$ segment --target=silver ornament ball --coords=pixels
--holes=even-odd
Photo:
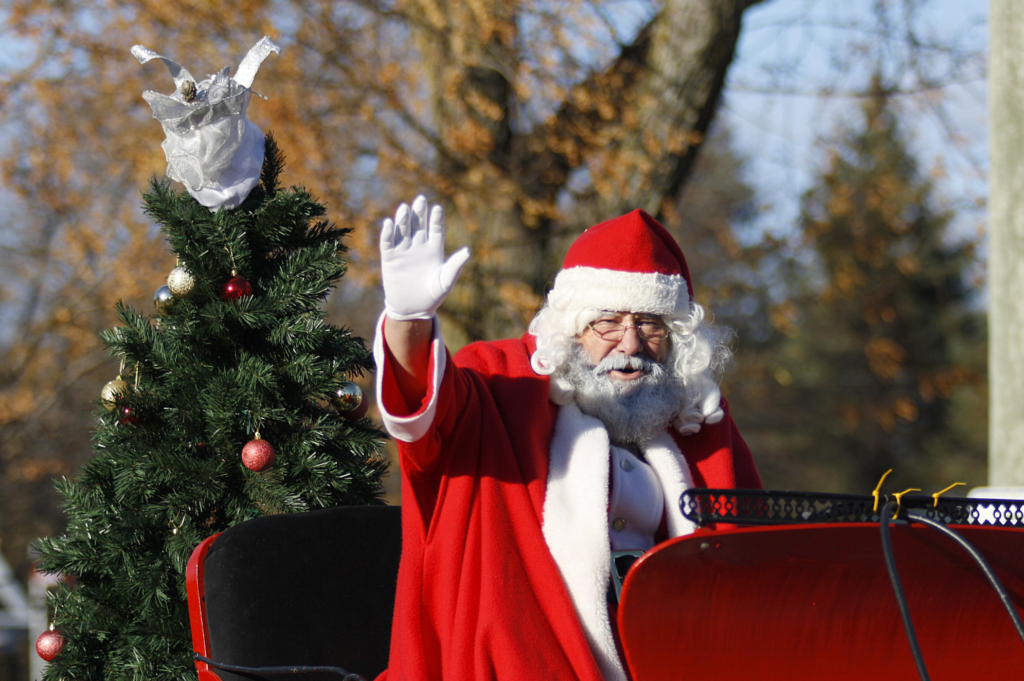
[[[359,407],[362,402],[363,396],[361,388],[356,384],[347,380],[342,386],[335,391],[330,398],[332,405],[340,412],[349,412]]]
[[[161,286],[156,291],[153,298],[154,307],[160,315],[165,316],[172,313],[176,305],[177,299],[171,292],[168,286]]]
[[[189,296],[193,292],[195,284],[195,279],[192,273],[183,266],[177,266],[170,272],[167,282],[167,287],[173,296],[180,298],[184,298]]]

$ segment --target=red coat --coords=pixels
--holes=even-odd
[[[398,441],[402,479],[403,552],[399,575],[389,668],[377,681],[475,681],[535,678],[598,681],[602,678],[561,576],[541,532],[551,439],[559,407],[549,400],[549,379],[531,370],[534,337],[468,345],[451,361],[438,338],[433,347],[431,386],[422,405],[406,405],[395,383],[380,331],[377,338],[378,390],[386,423]],[[760,479],[748,450],[725,408],[726,418],[690,437],[677,436],[697,487],[761,487]]]

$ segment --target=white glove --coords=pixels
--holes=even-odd
[[[435,205],[429,214],[426,199],[421,195],[414,200],[411,210],[405,203],[399,207],[394,220],[385,219],[380,236],[381,270],[385,295],[385,311],[389,318],[398,321],[432,318],[453,286],[470,255],[468,248],[462,248],[445,261],[444,256],[445,229],[443,208]]]

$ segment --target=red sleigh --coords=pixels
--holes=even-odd
[[[836,680],[874,678],[1007,679],[1024,677],[1024,627],[1024,502],[904,497],[897,521],[889,521],[890,559],[898,570],[896,591],[888,568],[880,525],[886,508],[869,497],[694,489],[681,500],[688,515],[700,524],[731,523],[733,529],[705,530],[661,544],[631,565],[623,585],[618,617],[626,659],[634,681],[707,678],[777,680],[820,678]],[[196,654],[222,666],[218,669],[197,658],[200,681],[279,677],[267,667],[291,668],[297,662],[321,668],[304,678],[327,679],[323,672],[356,673],[370,679],[385,667],[399,551],[398,508],[376,507],[268,517],[245,523],[198,546],[188,565],[189,603]],[[928,524],[951,527],[985,562],[981,567],[963,545]],[[223,665],[265,669],[237,676]],[[984,573],[986,566],[1002,589],[1004,601]],[[909,629],[900,612],[901,599],[911,622]]]

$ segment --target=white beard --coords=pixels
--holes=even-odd
[[[558,371],[574,387],[576,404],[583,412],[599,419],[607,428],[611,441],[617,444],[645,444],[664,430],[679,412],[686,396],[683,382],[662,364],[643,356],[607,355],[596,367],[582,346],[574,345],[567,360]],[[639,378],[629,381],[614,380],[608,375],[611,370],[641,369],[645,373]]]

